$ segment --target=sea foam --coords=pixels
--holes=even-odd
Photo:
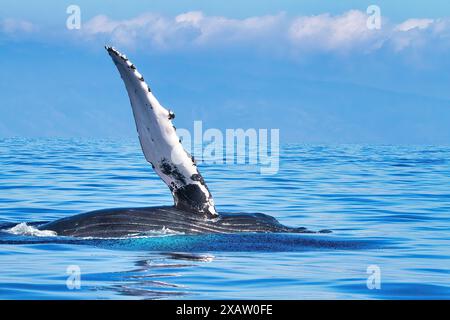
[[[13,227],[4,231],[17,235],[33,236],[42,237],[53,237],[58,235],[55,231],[47,230],[40,230],[32,226],[30,226],[25,223],[20,223]]]

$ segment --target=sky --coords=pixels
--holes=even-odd
[[[294,143],[448,144],[450,139],[450,3],[446,1],[413,2],[409,1],[259,1],[166,1],[55,1],[45,0],[37,2],[2,0],[0,11],[0,137],[71,137],[112,138],[135,137],[136,133],[127,95],[118,73],[103,47],[111,44],[126,54],[136,65],[163,106],[176,112],[176,127],[191,129],[195,120],[202,120],[204,128],[279,128],[281,142]],[[69,5],[77,5],[80,9],[80,29],[69,29],[66,21],[73,22]],[[370,5],[377,5],[381,15],[379,28],[373,24],[373,11],[366,11]]]

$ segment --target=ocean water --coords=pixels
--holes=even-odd
[[[0,230],[0,299],[322,299],[450,299],[450,147],[435,146],[285,145],[280,149],[280,171],[274,175],[261,175],[258,166],[242,165],[204,164],[200,169],[214,196],[219,212],[263,212],[273,216],[286,225],[306,227],[313,230],[332,229],[332,234],[245,234],[188,236],[161,232],[149,237],[122,239],[77,239],[27,233],[34,222],[47,221],[91,210],[113,207],[154,206],[172,203],[171,195],[143,158],[137,140],[17,139],[2,139],[0,143],[0,228],[10,228],[20,223],[28,223],[15,228],[17,234]]]

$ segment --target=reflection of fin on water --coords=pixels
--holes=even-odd
[[[165,253],[165,255],[172,259],[193,261],[210,262],[214,260],[214,256],[210,255],[206,255],[189,253],[172,253],[168,252],[170,253]]]

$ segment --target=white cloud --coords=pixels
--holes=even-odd
[[[366,54],[384,48],[397,52],[420,48],[435,47],[450,49],[450,19],[408,19],[397,24],[390,22],[388,18],[382,17],[381,30],[372,30],[367,28],[368,15],[364,11],[352,10],[339,15],[323,14],[308,16],[291,16],[285,13],[236,19],[222,16],[209,16],[200,11],[192,11],[173,16],[168,16],[155,13],[146,13],[127,19],[117,20],[104,15],[98,15],[82,23],[80,31],[66,31],[60,35],[69,35],[77,37],[77,41],[95,42],[95,44],[111,44],[127,50],[130,48],[159,51],[175,51],[221,49],[238,50],[259,50],[267,54],[288,55],[301,55],[305,53],[337,52]],[[38,29],[35,25],[28,21],[11,19],[0,20],[0,33],[11,35],[32,33]],[[45,34],[54,34],[54,30],[47,30],[39,28],[39,37],[45,37]]]
[[[395,51],[401,51],[432,48],[436,51],[442,50],[448,50],[450,47],[450,19],[445,18],[443,19],[409,19],[393,27],[391,31],[389,40]]]
[[[125,20],[113,20],[103,15],[96,16],[82,25],[82,35],[92,40],[95,36],[107,36],[114,44],[127,46],[150,45],[154,48],[159,49],[187,48],[209,46],[224,46],[236,44],[248,44],[248,41],[256,44],[264,39],[270,39],[272,34],[283,21],[283,14],[248,18],[244,19],[234,19],[218,16],[205,16],[202,12],[192,11],[172,17],[168,17],[156,14],[144,14],[134,18]]]
[[[24,20],[8,18],[7,18],[0,21],[0,31],[5,34],[12,35],[18,34],[29,33],[37,30],[36,26],[32,23],[28,21]]]
[[[119,25],[117,22],[110,20],[107,16],[103,15],[98,15],[93,18],[83,25],[83,30],[84,30],[89,34],[109,33],[113,32],[115,28]]]
[[[248,40],[253,43],[262,41],[266,39],[273,39],[277,30],[281,27],[284,19],[284,14],[263,16],[257,17],[252,17],[244,19],[231,19],[223,17],[206,17],[198,13],[190,14],[177,15],[176,20],[183,21],[190,27],[196,29],[198,35],[195,39],[196,45],[205,45],[210,43],[217,44],[226,44],[247,43]]]
[[[419,29],[425,29],[429,27],[434,21],[433,19],[409,19],[399,24],[395,27],[395,30],[400,31],[409,31],[416,28]]]
[[[198,11],[191,11],[193,12],[189,12],[182,14],[181,14],[175,17],[175,22],[178,23],[189,23],[198,27],[199,25],[200,27],[200,23],[204,18],[204,16],[202,12]]]
[[[324,14],[313,16],[299,17],[294,19],[289,28],[289,36],[292,43],[296,48],[307,50],[346,51],[352,49],[364,49],[364,51],[371,50],[380,46],[382,42],[382,33],[377,30],[371,30],[367,28],[367,15],[360,11],[352,10],[338,16],[332,16],[328,14]]]
[[[131,19],[121,20],[113,20],[103,15],[96,16],[82,26],[83,35],[90,39],[96,36],[103,36],[117,46],[137,47],[148,46],[158,50],[240,46],[255,48],[264,48],[268,50],[292,49],[309,51],[314,50],[340,51],[358,48],[366,51],[371,50],[380,46],[383,33],[370,30],[366,27],[367,15],[361,11],[353,10],[342,15],[336,16],[325,14],[314,16],[290,17],[283,13],[275,15],[258,16],[241,19],[233,19],[221,16],[205,16],[202,12],[194,11],[181,14],[174,17],[170,17],[154,14],[144,14]]]

